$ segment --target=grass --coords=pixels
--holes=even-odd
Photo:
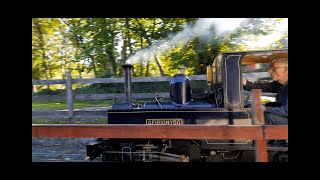
[[[275,98],[273,97],[261,96],[261,98],[260,99],[262,103],[275,102]]]
[[[32,101],[32,110],[52,110],[67,109],[67,102],[65,101]],[[73,106],[74,108],[78,108],[95,107],[103,107],[110,106],[115,102],[112,100],[75,100]]]
[[[45,120],[34,120],[33,119],[32,124],[68,124],[68,121],[66,120],[47,120],[43,119]],[[99,120],[83,121],[76,121],[75,124],[106,124],[109,122],[105,119],[97,119]]]

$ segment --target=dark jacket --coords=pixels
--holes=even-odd
[[[245,87],[244,85],[244,89],[249,91],[252,89],[262,89],[263,92],[266,92],[277,93],[276,97],[276,101],[278,105],[274,107],[271,107],[266,105],[266,112],[268,112],[277,115],[277,116],[288,117],[288,82],[284,85],[282,85],[276,81],[275,81],[268,83],[253,83],[249,81],[248,80]]]

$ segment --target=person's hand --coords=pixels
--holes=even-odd
[[[246,78],[242,78],[243,84],[243,86],[246,86],[247,80]]]

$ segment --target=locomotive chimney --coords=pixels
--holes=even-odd
[[[131,71],[133,67],[133,65],[126,63],[122,65],[124,72],[124,89],[125,97],[125,101],[128,102],[131,100]]]

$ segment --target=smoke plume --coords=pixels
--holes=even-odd
[[[134,55],[129,58],[126,62],[127,63],[133,64],[142,58],[144,59],[149,57],[153,57],[153,55],[157,55],[159,51],[167,50],[173,47],[178,43],[183,43],[184,46],[191,38],[196,37],[200,40],[206,43],[213,41],[216,36],[220,36],[221,34],[231,32],[239,26],[241,22],[244,22],[245,18],[200,18],[195,23],[189,24],[180,32],[169,36],[167,40],[163,40],[159,41],[150,47],[139,51]]]

